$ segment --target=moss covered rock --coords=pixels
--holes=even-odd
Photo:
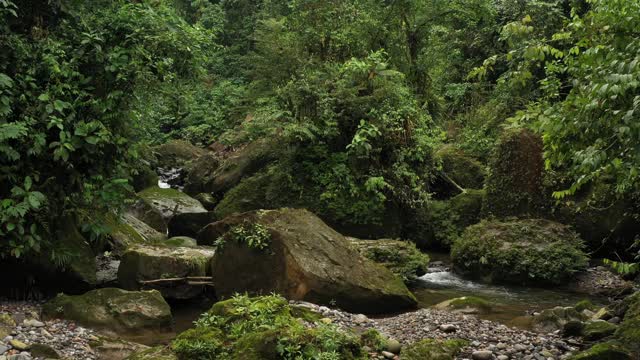
[[[185,166],[190,162],[197,159],[201,156],[207,154],[207,150],[197,147],[186,141],[180,140],[172,140],[168,142],[152,148],[152,151],[158,166],[165,168],[181,168]]]
[[[151,227],[165,235],[167,232],[167,224],[172,217],[178,214],[187,213],[206,213],[207,211],[198,201],[183,193],[174,189],[163,189],[156,186],[143,190],[137,194],[139,199],[130,210],[130,213]]]
[[[129,246],[147,244],[156,244],[166,240],[167,236],[152,228],[148,225],[131,214],[125,212],[119,219],[114,215],[111,214],[106,217],[106,224],[108,228],[109,235],[113,241],[114,248],[119,252],[126,250]]]
[[[582,335],[586,340],[593,341],[602,339],[611,335],[615,332],[618,326],[603,320],[596,320],[587,322],[582,330]]]
[[[434,306],[436,309],[447,310],[469,314],[474,313],[487,313],[491,312],[492,308],[491,304],[488,301],[478,297],[470,296],[465,296],[444,301]]]
[[[614,334],[615,339],[619,341],[623,345],[635,356],[640,357],[640,292],[636,292],[635,294],[629,297],[626,301],[628,303],[628,307],[625,313],[623,320]]]
[[[78,296],[59,295],[42,306],[43,315],[47,318],[58,318],[71,320],[88,327],[110,330],[115,332],[136,333],[146,330],[161,331],[171,331],[172,323],[171,309],[158,291],[129,291],[113,288],[96,289]]]
[[[130,290],[139,290],[145,281],[168,279],[180,279],[188,277],[204,277],[209,273],[210,263],[214,256],[214,250],[209,248],[199,248],[179,247],[175,248],[155,246],[136,246],[129,249],[123,254],[118,271],[118,281],[123,288]],[[189,299],[202,294],[205,286],[201,282],[194,284],[186,280],[177,281],[158,282],[146,285],[154,288],[160,291],[164,297],[178,299]]]
[[[462,349],[462,348],[468,345],[468,341],[460,339],[439,340],[435,339],[425,339],[403,348],[400,358],[402,360],[453,360]]]
[[[10,335],[13,329],[16,325],[16,324],[13,318],[8,314],[0,314],[0,339],[4,339],[6,336]]]
[[[544,310],[533,318],[533,326],[537,331],[550,333],[559,330],[565,333],[570,332],[574,329],[576,324],[582,324],[588,318],[571,307],[561,307],[559,306],[554,308]],[[580,325],[577,330],[577,334],[566,334],[569,335],[578,335],[583,326]]]
[[[309,211],[294,209],[249,212],[230,216],[221,221],[209,225],[202,230],[198,237],[198,244],[224,243],[223,247],[216,252],[212,270],[218,296],[229,296],[237,292],[247,292],[257,294],[276,292],[290,299],[303,300],[325,304],[333,303],[342,308],[362,312],[389,312],[414,307],[417,302],[402,281],[387,269],[367,259],[351,248],[347,240]]]
[[[629,352],[622,346],[618,343],[612,341],[604,343],[597,344],[588,349],[577,354],[569,358],[569,360],[629,360],[633,359]]]
[[[251,176],[263,168],[270,162],[275,160],[276,154],[270,141],[266,140],[258,140],[243,147],[232,153],[225,159],[221,161],[218,157],[212,156],[202,157],[192,164],[189,168],[185,186],[185,192],[194,196],[200,193],[209,193],[215,195],[221,195],[235,186],[244,178]]]
[[[358,338],[341,330],[337,326],[295,317],[291,307],[284,298],[277,296],[267,296],[252,298],[245,296],[236,296],[230,299],[217,303],[196,322],[196,327],[181,334],[173,341],[172,348],[180,360],[207,360],[211,359],[230,360],[274,360],[294,358],[305,359],[318,359],[331,358],[348,360],[365,359],[365,355],[361,349],[361,344]]]
[[[60,226],[57,235],[58,240],[57,245],[59,249],[62,249],[71,256],[65,267],[65,271],[75,280],[79,281],[84,284],[89,288],[97,284],[97,266],[94,253],[88,242],[80,232],[74,220],[70,217],[64,217],[60,222]]]
[[[194,198],[200,202],[208,211],[213,211],[218,203],[220,201],[214,197],[214,196],[208,193],[200,193],[194,196]]]
[[[197,241],[194,239],[189,237],[183,236],[177,236],[168,239],[162,242],[162,246],[163,245],[170,247],[197,247]]]
[[[50,359],[60,359],[61,357],[60,353],[55,349],[49,345],[38,343],[29,346],[29,353],[33,356],[37,358]]]
[[[583,244],[578,235],[565,225],[542,219],[526,219],[528,220],[496,221],[485,221],[467,228],[460,238],[454,242],[451,254],[455,269],[465,275],[482,278],[486,281],[544,285],[551,284],[563,284],[577,272],[586,268],[588,257],[583,251]]]
[[[362,255],[386,267],[395,274],[403,279],[407,283],[412,283],[420,276],[424,275],[428,269],[429,259],[428,255],[419,251],[413,243],[405,241],[388,239],[368,240],[363,240],[355,238],[347,237],[353,247]]]
[[[489,165],[489,173],[486,180],[486,201],[484,205],[484,213],[498,217],[533,215],[539,215],[544,212],[546,197],[543,188],[544,165],[543,160],[543,147],[541,137],[528,130],[524,129],[511,129],[503,133],[495,149]]]
[[[177,356],[166,346],[158,346],[155,347],[139,351],[129,356],[124,360],[178,360]]]

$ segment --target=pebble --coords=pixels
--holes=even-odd
[[[439,326],[440,330],[446,333],[450,333],[455,332],[457,331],[457,327],[455,325],[451,324],[444,324]]]
[[[13,348],[22,351],[27,350],[29,346],[23,342],[19,340],[15,339],[12,339],[9,343]]]
[[[483,350],[479,351],[474,351],[472,354],[472,359],[475,360],[489,360],[493,359],[493,353],[490,351],[486,350]]]
[[[362,314],[357,314],[359,315],[355,315],[354,319],[353,319],[356,324],[363,324],[369,321],[368,317],[367,316]]]
[[[402,346],[400,342],[394,339],[388,339],[387,342],[386,346],[387,350],[388,351],[395,354],[399,354],[401,351]]]
[[[23,321],[23,326],[32,327],[36,327],[38,328],[43,327],[46,325],[42,322],[34,319],[28,319]]]
[[[382,356],[383,354],[384,358],[389,359],[393,359],[395,358],[395,354],[392,353],[387,351],[382,351]]]
[[[497,358],[497,360],[508,360],[509,358],[509,356],[505,355],[499,355]]]

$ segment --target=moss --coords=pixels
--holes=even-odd
[[[48,345],[44,344],[33,344],[28,348],[31,355],[37,358],[54,359],[60,359],[60,355],[55,349]]]
[[[439,340],[433,339],[425,339],[411,345],[407,346],[402,350],[401,357],[402,360],[423,360],[427,359],[432,360],[449,360],[454,359],[456,355],[460,352],[462,348],[468,345],[468,341],[460,339]]]
[[[604,343],[597,344],[588,349],[577,354],[571,357],[569,360],[631,360],[632,358],[628,351],[624,347],[619,344],[615,342],[608,342]]]
[[[601,320],[599,321],[592,321],[587,323],[582,330],[582,335],[585,339],[590,341],[599,340],[603,338],[607,337],[613,334],[616,330],[618,326],[610,323],[606,321]]]
[[[218,203],[219,201],[212,195],[208,193],[200,193],[193,197],[200,202],[208,211],[213,211]]]
[[[157,159],[159,167],[167,167],[180,168],[185,166],[189,162],[196,159],[206,153],[208,151],[197,147],[186,141],[180,140],[172,140],[164,144],[157,146],[152,149],[153,154]]]
[[[125,360],[179,360],[167,347],[163,346],[157,346],[152,348],[140,351],[133,354],[126,358]]]
[[[140,191],[149,187],[158,185],[159,177],[157,173],[147,165],[140,165],[137,171],[137,174],[133,176],[132,184],[135,191]]]
[[[405,281],[405,283],[412,283],[419,277],[426,273],[430,259],[428,255],[422,252],[416,248],[415,244],[406,241],[382,239],[378,240],[361,240],[353,238],[349,238],[354,248],[360,252],[360,254],[378,263],[382,264]]]
[[[180,334],[172,343],[171,348],[180,360],[207,360],[214,359],[223,352],[223,337],[219,329],[211,328],[203,328],[201,327],[188,330]]]
[[[451,255],[456,270],[468,276],[483,278],[487,281],[542,285],[561,284],[586,267],[588,258],[583,251],[584,246],[577,234],[562,224],[540,219],[527,219],[529,220],[495,221],[485,221],[467,228],[461,237],[453,245]]]
[[[543,150],[541,137],[525,129],[511,129],[503,133],[495,149],[489,165],[489,173],[486,180],[486,187],[487,195],[483,210],[485,214],[502,218],[512,216],[535,216],[544,213],[546,196],[543,190]]]
[[[626,301],[629,305],[624,315],[624,319],[613,336],[621,343],[636,355],[640,357],[640,292],[637,293],[629,297]]]
[[[360,334],[360,341],[363,346],[366,346],[375,351],[381,352],[387,349],[387,339],[380,334],[377,330],[373,329],[369,329]]]
[[[490,303],[486,300],[477,297],[471,296],[466,296],[464,297],[456,298],[451,301],[449,305],[452,309],[475,308],[480,309],[484,311],[490,311],[492,307]]]
[[[162,242],[163,245],[171,247],[196,247],[197,243],[195,239],[189,237],[181,236],[177,236],[166,240]]]
[[[58,241],[57,245],[62,251],[60,252],[71,254],[71,258],[66,266],[68,271],[80,280],[90,285],[95,285],[97,282],[97,266],[94,253],[86,239],[82,236],[74,219],[70,217],[64,217],[60,222],[60,229],[57,233]]]
[[[589,300],[585,299],[580,301],[573,306],[577,310],[575,311],[581,312],[585,310],[596,311],[598,308]]]
[[[435,153],[435,158],[441,162],[443,172],[449,179],[453,181],[459,186],[465,189],[482,189],[486,173],[483,165],[478,161],[466,155],[462,150],[458,149],[451,145],[445,145]],[[458,191],[451,189],[451,185],[447,186],[440,186],[439,190],[436,183],[436,191],[442,193],[437,195],[442,195],[447,196],[441,192],[457,193]],[[443,184],[448,183],[445,180]]]

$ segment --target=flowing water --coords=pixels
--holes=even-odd
[[[499,322],[508,325],[528,329],[530,325],[530,315],[534,312],[557,306],[570,306],[581,300],[588,299],[597,304],[604,304],[606,299],[588,296],[584,294],[579,294],[556,288],[551,289],[511,286],[505,286],[485,284],[465,279],[450,271],[447,265],[449,259],[441,254],[431,254],[433,259],[437,259],[442,265],[433,267],[430,272],[420,278],[413,289],[415,295],[419,302],[420,307],[430,307],[443,301],[458,297],[471,296],[482,298],[490,302],[493,308],[491,312],[477,315],[482,318]]]

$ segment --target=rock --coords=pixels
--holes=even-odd
[[[159,179],[158,175],[150,166],[148,162],[144,163],[141,162],[136,170],[137,173],[132,176],[133,178],[132,185],[135,191],[140,191],[151,186],[157,186]]]
[[[454,359],[461,349],[469,343],[467,341],[458,339],[441,340],[431,339],[425,339],[404,347],[401,356],[402,360],[443,360]]]
[[[218,203],[219,201],[212,195],[208,193],[200,193],[194,196],[194,198],[200,202],[208,211],[213,211]]]
[[[640,357],[640,292],[636,292],[635,294],[630,296],[625,299],[625,302],[628,303],[628,308],[624,314],[623,320],[612,337],[618,341],[636,357]]]
[[[27,319],[22,322],[23,326],[32,327],[43,327],[46,325],[42,322],[34,319]]]
[[[91,291],[81,295],[71,296],[62,294],[43,305],[43,315],[49,318],[60,318],[75,321],[85,326],[117,332],[130,333],[141,333],[147,330],[156,332],[169,331],[172,326],[172,320],[171,309],[158,291],[129,291],[113,288],[104,288]]]
[[[45,344],[33,344],[29,349],[31,355],[38,358],[55,359],[59,359],[62,357],[57,350],[50,346]]]
[[[130,213],[124,213],[119,219],[114,215],[107,216],[106,222],[110,236],[113,240],[115,249],[119,253],[125,250],[130,246],[134,245],[149,244],[154,244],[166,240],[166,235],[152,228],[148,225],[134,216]]]
[[[571,307],[554,307],[556,308],[543,310],[540,315],[533,317],[533,327],[538,331],[547,333],[559,330],[563,331],[568,322],[575,321],[580,323],[585,320],[584,316]]]
[[[623,347],[615,342],[606,342],[604,343],[596,344],[590,348],[575,355],[570,358],[570,360],[631,360],[632,358],[629,352]]]
[[[618,326],[603,320],[588,321],[582,330],[582,335],[586,340],[591,341],[599,340],[608,336],[612,335],[616,330]]]
[[[615,316],[611,318],[612,319],[606,320],[610,323],[614,324],[618,324],[622,321],[621,320],[619,317]]]
[[[62,248],[66,249],[67,253],[71,254],[71,258],[67,260],[66,273],[70,275],[72,279],[80,283],[76,287],[87,288],[92,287],[97,284],[97,265],[95,259],[95,255],[87,240],[82,235],[79,230],[75,220],[69,216],[65,216],[60,221],[59,229],[57,232],[57,244]],[[53,268],[58,268],[54,264]]]
[[[394,339],[391,338],[386,340],[386,350],[394,354],[400,354],[402,348],[402,344],[398,341]]]
[[[1,355],[8,351],[9,349],[9,347],[4,345],[0,343],[0,355]]]
[[[485,221],[467,228],[461,237],[454,242],[451,253],[455,270],[467,276],[482,278],[486,281],[541,285],[563,284],[577,272],[586,268],[588,257],[583,251],[583,244],[579,237],[567,226],[544,219],[526,219],[503,221]]]
[[[177,214],[188,213],[204,213],[208,211],[198,201],[179,191],[174,189],[162,189],[158,187],[151,187],[142,191],[137,194],[139,199],[129,211],[134,216],[161,233],[167,233],[167,225],[170,219]]]
[[[151,348],[147,349],[138,351],[125,359],[127,360],[178,360],[178,357],[169,350],[167,346],[158,346]]]
[[[607,308],[603,307],[599,309],[591,318],[595,320],[607,320],[611,318],[612,316],[611,312],[607,309]]]
[[[197,247],[197,241],[194,239],[190,237],[182,236],[177,236],[166,240],[162,242],[162,246],[163,245],[170,247],[190,247],[192,248]]]
[[[497,355],[497,360],[508,360],[509,358],[509,356],[505,355],[499,355],[498,357]]]
[[[207,193],[215,195],[222,194],[234,187],[244,178],[251,176],[264,167],[277,156],[270,140],[258,140],[243,147],[234,152],[221,162],[219,158],[212,155],[202,156],[192,163],[188,170],[185,186],[185,192],[189,194],[196,195],[200,193]]]
[[[394,359],[395,355],[393,353],[386,351],[382,351],[382,353],[380,354],[382,354],[384,358],[389,359]]]
[[[21,351],[25,351],[29,349],[29,345],[28,345],[23,342],[16,339],[13,339],[9,341],[9,345],[13,346],[11,347],[13,348]]]
[[[384,268],[363,257],[350,247],[346,239],[309,211],[294,209],[266,210],[233,215],[221,221],[209,225],[202,230],[198,237],[198,244],[210,244],[222,238],[224,242],[222,249],[217,251],[213,263],[212,272],[217,295],[227,297],[237,292],[262,293],[277,292],[293,300],[304,300],[324,304],[332,304],[347,310],[355,310],[367,313],[385,313],[415,307],[417,302],[400,279]],[[247,236],[254,243],[253,248],[247,245]]]
[[[172,248],[155,246],[137,246],[131,248],[123,254],[118,271],[118,281],[123,288],[129,290],[140,290],[143,281],[147,281],[163,279],[172,279],[190,277],[204,277],[209,274],[210,264],[215,252],[212,248],[196,247],[189,248],[185,247]],[[186,281],[176,281],[172,282],[161,282],[153,284],[146,284],[160,291],[165,298],[188,299],[201,295],[204,290],[205,285],[200,283],[193,285]]]
[[[187,213],[177,214],[170,219],[168,223],[168,233],[170,237],[183,236],[191,237],[195,238],[200,231],[207,225],[216,221],[217,219],[214,212],[209,212]]]
[[[7,358],[7,360],[32,360],[32,357],[26,353],[21,353],[19,354],[9,355]]]
[[[456,326],[452,324],[442,324],[444,325],[440,325],[439,328],[440,330],[446,333],[452,333],[457,331],[458,330]]]
[[[95,342],[91,347],[97,356],[98,359],[112,360],[129,359],[132,354],[144,351],[150,349],[148,346],[131,342],[124,340],[102,336],[97,338]]]
[[[492,215],[499,218],[512,216],[541,215],[547,205],[545,201],[548,197],[543,188],[543,172],[544,168],[543,155],[543,144],[540,136],[527,129],[512,129],[504,132],[501,136],[489,164],[490,169],[486,181],[486,200],[483,205],[483,212],[487,215]]]
[[[479,351],[474,351],[472,354],[472,359],[475,360],[492,360],[493,358],[493,353],[490,351],[486,350],[483,350]]]
[[[492,307],[490,303],[484,299],[472,296],[468,296],[464,297],[456,298],[444,301],[434,306],[434,308],[442,310],[446,310],[463,313],[469,314],[480,313],[487,313],[491,311]]]
[[[351,237],[346,237],[354,248],[362,255],[374,261],[383,265],[400,277],[407,283],[412,283],[420,276],[424,275],[428,268],[429,260],[429,256],[421,252],[416,247],[414,243],[406,241],[386,239],[370,240],[363,240]]]
[[[363,324],[369,321],[368,317],[367,316],[362,314],[359,314],[354,317],[354,321],[358,324]]]

